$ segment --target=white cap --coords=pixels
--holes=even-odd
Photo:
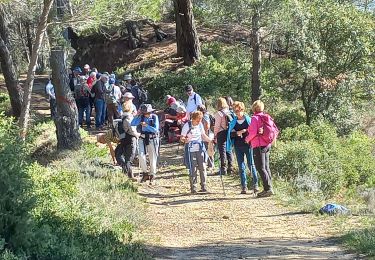
[[[135,98],[132,94],[131,92],[127,92],[122,96],[125,98],[134,99]]]

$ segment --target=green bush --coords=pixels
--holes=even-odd
[[[343,242],[351,249],[366,255],[370,257],[374,257],[375,255],[375,227],[371,227],[373,228],[369,228],[357,231],[352,232],[348,234],[343,237]]]
[[[294,186],[295,190],[299,190],[315,192],[321,190],[326,197],[331,197],[340,192],[344,188],[351,188],[360,185],[373,185],[375,172],[375,161],[372,153],[374,142],[375,141],[360,133],[354,133],[346,139],[337,136],[336,129],[328,124],[317,122],[312,126],[303,125],[293,128],[287,128],[282,132],[280,140],[272,153],[271,166],[274,174],[287,180]]]
[[[0,171],[0,189],[2,194],[0,197],[0,240],[2,240],[3,248],[13,251],[22,252],[29,246],[33,238],[28,227],[33,224],[28,213],[33,206],[33,198],[30,193],[31,191],[31,183],[27,173],[27,168],[28,162],[26,156],[26,149],[19,137],[19,130],[13,119],[6,117],[0,113],[0,160],[1,164]]]
[[[229,47],[219,43],[209,43],[202,46],[202,59],[195,65],[187,68],[182,71],[174,72],[167,72],[157,75],[153,75],[151,81],[146,84],[153,100],[163,99],[168,94],[181,98],[184,100],[187,98],[183,87],[188,84],[195,86],[196,91],[204,97],[211,97],[208,99],[214,99],[221,96],[225,93],[232,96],[235,100],[241,100],[246,102],[250,100],[250,78],[251,59],[248,50],[240,46],[233,46]],[[145,77],[150,77],[150,75],[142,75]],[[244,93],[249,93],[248,95],[244,95]]]

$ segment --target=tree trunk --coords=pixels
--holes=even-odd
[[[176,31],[181,29],[182,33],[182,37],[177,40],[177,44],[179,50],[180,46],[183,51],[184,64],[189,66],[195,63],[200,57],[201,52],[199,40],[197,32],[195,26],[194,17],[192,7],[192,0],[175,0],[176,8],[176,16],[179,16],[180,20],[180,24],[181,28],[178,28],[177,19],[176,20]]]
[[[21,114],[20,118],[21,138],[25,139],[27,132],[30,110],[31,97],[34,79],[37,61],[39,53],[39,50],[42,44],[44,35],[47,27],[47,21],[48,15],[53,3],[53,0],[44,0],[44,4],[42,13],[39,20],[36,33],[36,37],[32,51],[31,59],[28,68],[27,78],[25,83],[23,101]]]
[[[8,47],[9,45],[8,27],[6,23],[5,16],[4,18],[5,13],[2,6],[0,6],[0,51],[1,69],[4,76],[6,88],[7,88],[10,98],[11,105],[12,109],[12,115],[17,118],[21,116],[22,98],[23,90],[19,84],[18,77],[16,72],[12,55]]]
[[[252,90],[251,97],[253,102],[260,99],[261,93],[261,83],[260,79],[261,71],[261,51],[260,44],[261,46],[260,39],[260,14],[258,10],[255,10],[255,11],[252,17],[252,31],[251,35],[252,39],[252,78],[251,82]]]
[[[76,103],[72,93],[69,87],[69,82],[66,65],[66,53],[62,50],[51,50],[50,62],[52,70],[52,82],[55,88],[57,107],[57,114],[54,120],[56,126],[57,144],[57,149],[78,149],[82,143],[81,137],[79,132],[78,119],[78,113]]]
[[[125,23],[127,29],[128,37],[129,48],[131,49],[135,49],[139,47],[140,43],[140,35],[138,35],[138,26],[136,21],[127,20]]]
[[[183,33],[181,24],[181,20],[179,11],[178,0],[173,0],[175,12],[176,31],[176,35],[177,51],[177,56],[179,57],[183,57],[184,55],[183,42],[185,41],[183,37]]]
[[[28,20],[25,24],[26,32],[27,41],[27,45],[29,53],[29,56],[33,55],[32,54],[32,37],[31,26],[29,21]]]

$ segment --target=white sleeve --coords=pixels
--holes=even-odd
[[[202,105],[203,105],[202,99],[200,95],[198,94],[196,94],[196,104],[197,106]]]
[[[181,134],[182,136],[186,136],[189,129],[189,123],[187,123],[189,122],[185,123],[182,129]]]

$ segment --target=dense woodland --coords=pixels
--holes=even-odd
[[[131,235],[136,226],[135,221],[128,216],[115,220],[116,213],[109,217],[115,222],[108,227],[101,226],[100,221],[108,216],[85,215],[81,208],[88,207],[99,209],[99,205],[74,202],[81,194],[76,184],[89,187],[89,183],[74,174],[84,169],[77,160],[75,168],[65,169],[63,164],[49,168],[36,163],[32,155],[35,151],[35,142],[45,129],[56,126],[58,150],[72,149],[77,158],[88,152],[93,159],[104,152],[91,144],[81,141],[87,133],[75,127],[76,113],[66,105],[58,103],[58,117],[65,120],[39,124],[34,119],[30,104],[34,78],[39,74],[51,74],[60,94],[69,100],[74,98],[68,92],[66,68],[89,63],[101,70],[111,70],[120,77],[129,72],[135,75],[149,91],[154,106],[163,106],[166,94],[184,98],[183,86],[191,83],[210,105],[218,97],[228,94],[250,106],[251,101],[262,99],[281,130],[280,139],[273,152],[271,166],[281,192],[288,204],[295,204],[308,211],[315,211],[322,202],[333,199],[354,206],[358,214],[374,214],[375,206],[368,202],[375,197],[375,161],[374,157],[375,115],[373,107],[375,103],[375,0],[234,0],[230,1],[214,0],[97,0],[93,1],[83,0],[1,0],[0,5],[0,63],[5,87],[0,90],[0,159],[1,189],[5,195],[0,198],[0,250],[2,259],[100,259],[104,255],[117,260],[119,255],[135,259],[148,258],[141,245],[132,243]],[[374,257],[375,226],[371,223],[362,233],[349,233],[345,239],[350,246]],[[131,66],[138,62],[134,58],[144,50],[163,48],[163,44],[169,44],[168,53],[150,64]],[[135,187],[130,186],[118,191],[129,195],[129,205],[135,203]],[[65,200],[71,205],[72,211],[60,204]],[[100,50],[98,57],[91,55],[91,50]],[[100,180],[94,180],[96,187],[102,188]],[[129,237],[122,237],[125,229]],[[152,32],[146,37],[145,29]],[[72,191],[67,196],[65,189]]]

